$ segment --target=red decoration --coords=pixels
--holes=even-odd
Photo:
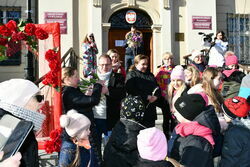
[[[61,137],[61,134],[62,130],[60,129],[56,129],[52,131],[51,130],[50,136],[50,140],[47,140],[45,143],[45,151],[48,153],[59,152],[60,150],[62,141],[60,135]]]
[[[55,49],[53,50],[51,49],[47,51],[45,55],[45,59],[49,62],[50,71],[46,74],[44,80],[41,82],[45,85],[49,85],[57,89],[59,88],[59,82],[58,75],[60,71],[61,62],[58,59],[59,56],[57,51]]]
[[[11,36],[12,33],[11,32],[5,25],[1,25],[0,28],[0,33],[1,35],[6,37]]]
[[[41,28],[37,28],[35,32],[36,37],[41,40],[47,39],[48,37],[48,33],[42,29]]]
[[[0,37],[0,45],[4,45],[3,46],[7,44],[8,40],[9,39],[3,38]]]
[[[18,43],[22,41],[25,41],[27,45],[29,50],[32,51],[36,56],[37,48],[37,39],[43,40],[48,38],[48,33],[44,30],[41,28],[36,28],[35,24],[29,23],[26,24],[26,23],[22,21],[17,25],[17,24],[14,20],[10,20],[7,24],[3,25],[0,25],[0,61],[7,59],[6,54],[6,49],[8,53],[11,48],[10,45],[11,41],[12,42]],[[11,56],[13,55],[7,54],[7,56]],[[7,39],[7,43],[6,41]]]
[[[30,23],[29,23],[27,24],[26,25],[24,31],[28,36],[36,35],[35,34],[36,26],[34,24]]]
[[[15,21],[14,20],[10,20],[6,25],[7,28],[12,32],[17,32],[17,25]]]

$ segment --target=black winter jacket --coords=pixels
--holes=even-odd
[[[148,95],[152,95],[153,92],[155,88],[159,87],[156,80],[154,76],[151,72],[142,72],[136,69],[129,72],[126,77],[126,85],[125,83],[126,90],[129,96],[130,95],[137,96],[141,96],[144,102],[145,106],[149,105],[148,106],[146,109],[142,124],[146,126],[146,127],[150,127],[151,126],[146,123],[150,123],[156,120],[157,118],[156,110],[156,106],[159,106],[160,96],[161,98],[161,92],[159,88],[154,94],[155,97],[156,95],[158,99],[153,103],[148,105],[149,101],[147,99]]]
[[[250,141],[249,143],[250,135],[250,120],[248,119],[242,119],[240,120],[235,120],[233,123],[229,124],[229,126],[226,132],[225,133],[224,141],[222,150],[222,154],[221,158],[220,167],[250,167],[250,159],[249,161],[250,153]]]
[[[63,103],[63,113],[65,113],[70,110],[73,109],[77,110],[79,113],[83,114],[89,118],[91,120],[93,120],[93,116],[92,107],[98,104],[100,100],[101,95],[101,91],[102,87],[100,84],[95,84],[93,90],[93,94],[90,96],[88,96],[81,92],[79,88],[76,88],[68,86],[63,87],[62,95]]]
[[[139,133],[139,131],[145,128],[141,125],[133,121],[124,119],[121,119],[115,126],[113,129],[111,136],[105,148],[104,153],[104,167],[133,167],[137,164],[139,157],[139,153],[137,147],[137,136]]]
[[[180,164],[184,165],[186,167],[213,167],[213,148],[211,144],[204,138],[199,136],[190,135],[185,137],[181,137],[180,135],[172,135],[170,140],[168,144],[169,154],[168,152],[169,157],[170,157],[180,162]],[[206,110],[202,112],[192,121],[197,121],[198,123],[211,129],[214,135],[218,134],[220,131],[220,126],[219,121],[215,112],[213,106],[209,106],[205,109]]]
[[[112,72],[109,80],[108,87],[109,91],[109,95],[106,95],[107,114],[107,122],[108,130],[112,130],[112,129],[119,120],[120,118],[120,114],[121,100],[126,96],[125,85],[125,79],[122,74]]]

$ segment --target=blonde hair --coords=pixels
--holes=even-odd
[[[117,49],[109,49],[106,54],[110,56],[112,53],[116,53],[118,56],[119,59],[119,53]]]
[[[202,83],[202,87],[207,95],[208,95],[209,99],[211,103],[214,107],[216,112],[221,112],[221,107],[219,106],[223,103],[223,99],[219,92],[213,87],[213,79],[221,73],[217,68],[209,67],[203,72]]]
[[[192,74],[191,80],[190,83],[190,87],[192,87],[197,84],[200,83],[201,80],[199,71],[194,66],[190,65],[188,65],[186,69],[187,70],[191,72]]]
[[[226,53],[225,51],[224,58],[227,58],[229,56],[234,55],[236,54],[232,51],[227,51]]]
[[[172,109],[172,106],[173,108],[175,102],[181,95],[186,88],[186,86],[185,82],[181,80],[182,82],[182,83],[181,87],[177,90],[176,89],[176,94],[174,95],[175,88],[174,88],[172,80],[168,86],[168,90],[167,97],[170,107],[171,105],[170,109]]]
[[[68,167],[79,167],[81,163],[80,164],[81,160],[80,151],[80,146],[77,145],[76,150],[76,152],[75,157],[73,161]]]
[[[173,58],[173,54],[170,52],[165,52],[165,54],[164,52],[162,56],[163,60],[166,59]]]
[[[76,68],[72,67],[64,67],[63,69],[62,67],[61,79],[63,84],[64,84],[64,80],[65,78],[73,76],[75,74]]]
[[[148,60],[149,60],[149,57],[145,55],[141,54],[137,54],[139,55],[135,56],[134,60],[134,64],[130,66],[129,71],[135,70],[135,66],[138,64],[139,64],[140,61],[145,59]]]

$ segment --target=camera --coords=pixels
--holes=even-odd
[[[213,33],[206,34],[202,32],[197,33],[200,35],[203,35],[203,41],[206,43],[211,43],[213,39],[212,40],[212,36],[215,34]]]

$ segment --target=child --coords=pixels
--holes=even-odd
[[[227,51],[224,56],[225,58],[226,71],[225,69],[223,72],[223,74],[227,77],[229,77],[234,71],[238,71],[238,59],[236,55],[235,56],[234,52],[230,51]]]
[[[219,133],[220,127],[218,119],[212,106],[206,106],[207,100],[206,96],[198,94],[188,94],[190,95],[185,95],[178,98],[174,105],[175,109],[174,114],[176,118],[180,123],[176,126],[174,131],[169,142],[168,148],[168,156],[178,161],[182,165],[186,167],[213,167],[213,155],[212,151],[215,144],[213,137],[213,134]]]
[[[184,71],[185,77],[185,82],[188,87],[189,88],[190,88],[197,84],[201,82],[201,79],[200,74],[197,68],[191,65],[188,65]]]
[[[128,96],[123,100],[121,108],[121,118],[115,126],[112,131],[111,137],[110,137],[108,142],[104,150],[104,167],[134,167],[137,163],[139,158],[139,154],[137,148],[137,136],[140,130],[147,128],[141,124],[144,118],[145,106],[141,97],[139,96]]]
[[[248,96],[248,99],[241,97],[237,96],[233,98],[226,99],[222,107],[224,114],[224,116],[226,120],[229,124],[228,128],[225,133],[224,139],[224,143],[223,145],[221,158],[220,167],[231,167],[242,166],[240,167],[250,166],[249,156],[250,154],[250,145],[249,141],[250,137],[250,121],[248,115],[249,117],[250,106],[249,101],[250,103],[250,96]]]
[[[160,130],[154,127],[150,128],[148,128],[140,131],[139,135],[137,137],[137,143],[138,149],[140,156],[139,163],[138,161],[137,167],[168,167],[170,166],[170,162],[165,161],[165,159],[167,155],[167,141],[165,136],[163,132]]]
[[[84,115],[79,113],[75,110],[72,109],[67,112],[67,114],[62,115],[60,118],[60,123],[61,127],[65,128],[65,129],[67,133],[71,138],[71,139],[76,146],[77,150],[75,155],[75,149],[65,148],[68,146],[62,146],[60,153],[68,154],[68,160],[61,160],[60,162],[64,162],[65,161],[65,165],[64,163],[59,164],[59,166],[69,165],[68,162],[72,162],[71,167],[81,166],[84,164],[80,164],[80,159],[84,157],[80,157],[80,151],[79,147],[83,147],[87,149],[90,149],[89,139],[90,131],[89,129],[91,124],[90,120]]]
[[[190,58],[189,58],[191,61],[191,65],[195,67],[200,72],[200,76],[202,76],[203,71],[204,71],[206,66],[205,66],[203,57],[203,53],[199,50],[193,50]]]
[[[167,93],[167,89],[168,85],[169,84],[171,80],[170,79],[170,75],[174,67],[173,64],[173,54],[169,52],[165,52],[163,55],[163,65],[160,67],[159,67],[158,71],[155,76],[156,79],[159,86],[160,86],[162,95],[164,97],[166,97]]]

